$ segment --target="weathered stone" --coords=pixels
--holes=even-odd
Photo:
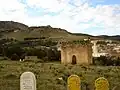
[[[109,90],[109,82],[107,81],[108,80],[103,77],[101,77],[96,80],[95,81],[95,90]]]
[[[82,65],[83,64],[88,65],[92,64],[92,45],[88,43],[87,45],[87,43],[82,45],[83,44],[78,43],[74,44],[76,43],[69,43],[71,44],[64,42],[66,43],[62,43],[60,46],[61,54],[61,63],[66,65],[67,64],[78,64]]]
[[[120,90],[120,85],[116,86],[111,90]]]
[[[31,72],[25,72],[21,75],[20,80],[20,90],[36,90],[36,80],[35,75]]]
[[[68,77],[68,82],[67,80],[68,85],[67,89],[68,87],[68,90],[81,90],[80,81],[80,80],[79,76],[75,75],[70,75],[72,76]]]
[[[38,57],[36,56],[25,56],[24,62],[25,61],[33,61],[38,60]]]

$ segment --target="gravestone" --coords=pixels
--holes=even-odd
[[[80,84],[80,80],[79,76],[75,75],[72,75],[68,77],[67,84],[68,82],[67,90],[81,90]]]
[[[109,82],[107,81],[108,80],[103,77],[101,77],[95,80],[95,90],[109,90]]]
[[[36,80],[35,75],[31,72],[25,72],[21,75],[20,80],[20,90],[36,90]]]
[[[116,86],[111,90],[120,90],[120,85]]]

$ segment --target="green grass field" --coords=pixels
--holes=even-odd
[[[67,79],[69,75],[74,74],[75,74],[81,77],[82,90],[85,90],[86,85],[91,89],[89,90],[94,90],[94,82],[98,77],[103,76],[108,79],[108,82],[109,80],[111,90],[114,86],[119,85],[120,85],[120,67],[116,67],[108,66],[110,67],[96,66],[91,66],[69,65],[65,66],[65,65],[60,64],[60,62],[43,63],[35,62],[27,62],[11,61],[7,61],[4,60],[0,61],[0,90],[20,90],[20,76],[23,72],[28,71],[30,71],[34,73],[36,77],[37,85],[37,90],[67,90]],[[59,80],[60,77],[64,78],[62,79],[64,80]]]

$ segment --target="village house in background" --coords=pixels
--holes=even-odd
[[[120,57],[120,42],[119,41],[109,40],[94,40],[90,42],[93,44],[92,49],[93,49],[93,53],[92,56],[94,57],[107,56],[105,57],[109,56]]]

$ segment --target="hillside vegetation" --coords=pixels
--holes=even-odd
[[[60,62],[45,63],[33,62],[25,62],[11,61],[7,61],[3,60],[5,61],[0,61],[0,90],[20,90],[20,76],[23,72],[28,71],[30,71],[34,73],[36,77],[37,85],[37,90],[67,90],[67,79],[71,74],[75,74],[79,76],[81,79],[81,84],[82,90],[87,90],[84,88],[89,88],[89,90],[94,90],[94,81],[99,77],[103,76],[109,81],[110,85],[110,90],[112,90],[112,88],[118,85],[120,85],[120,67],[108,66],[89,66],[71,65],[64,65],[60,64]],[[58,78],[62,78],[64,80],[59,80]]]
[[[69,40],[74,39],[72,40],[78,39],[82,39],[88,37],[87,35],[83,35],[79,36],[81,35],[78,36],[71,33],[66,30],[59,28],[54,28],[49,25],[47,26],[41,26],[37,27],[37,26],[28,27],[28,26],[21,23],[16,22],[12,21],[0,21],[0,32],[1,38],[15,38],[17,40],[23,41],[25,37],[26,38],[36,37],[40,38],[38,37],[44,37],[42,36],[49,38],[51,38],[55,40],[59,40],[64,39]]]
[[[20,41],[22,41],[25,39],[23,38],[30,37],[38,37],[38,38],[42,36],[49,38],[52,38],[54,40],[62,40],[60,39],[69,40],[74,40],[78,39],[77,40],[86,38],[90,37],[92,39],[107,39],[116,40],[120,40],[120,36],[119,35],[113,36],[102,35],[98,36],[94,36],[86,34],[80,33],[72,33],[67,31],[67,30],[59,28],[58,26],[58,28],[54,28],[49,25],[47,26],[33,26],[29,27],[26,25],[18,22],[10,21],[0,21],[0,34],[1,38],[14,38]]]
[[[90,90],[94,90],[94,82],[98,77],[103,76],[109,81],[110,85],[110,90],[115,86],[120,85],[120,67],[114,66],[103,66],[95,66],[65,65],[60,64],[60,53],[57,49],[57,47],[58,41],[63,40],[77,40],[73,43],[83,43],[84,45],[84,42],[79,42],[80,39],[88,38],[95,39],[99,38],[100,39],[106,39],[105,37],[108,39],[112,39],[112,36],[109,38],[109,36],[94,36],[80,33],[71,33],[66,30],[59,28],[54,28],[49,25],[47,26],[41,26],[35,27],[37,26],[28,27],[28,26],[21,23],[10,21],[0,21],[0,56],[2,56],[0,60],[0,90],[20,90],[20,76],[22,73],[26,71],[30,71],[34,73],[36,77],[37,81],[37,89],[40,90],[67,90],[67,79],[71,74],[75,74],[81,77],[81,82],[82,90],[86,90],[86,87],[90,89]],[[37,62],[37,60],[33,62],[19,62],[20,59],[24,59],[26,55],[29,56],[37,56],[39,60]],[[118,35],[115,39],[119,40],[119,36]],[[58,78],[62,78],[64,80],[59,80]],[[106,58],[102,59],[102,61],[106,59]]]
[[[71,33],[64,29],[58,28],[54,28],[49,25],[45,26],[34,26],[28,27],[28,26],[18,22],[8,21],[0,21],[0,55],[4,57],[7,57],[13,60],[13,59],[18,60],[21,58],[25,57],[27,55],[33,55],[37,56],[41,59],[46,60],[44,61],[49,60],[47,61],[52,60],[54,58],[54,60],[58,60],[59,57],[60,59],[59,51],[57,50],[57,46],[59,42],[59,41],[63,40],[64,41],[76,41],[73,43],[78,43],[80,39],[80,42],[81,40],[90,38],[91,39],[106,39],[105,37],[109,38],[109,36],[94,36],[86,34],[78,33]],[[50,57],[54,57],[51,59],[50,58]],[[82,43],[84,44],[84,42],[81,42]],[[116,37],[119,38],[119,36]],[[112,38],[111,36],[110,38]]]
[[[24,30],[28,29],[28,26],[24,24],[18,22],[8,21],[0,21],[0,31],[3,29],[10,30],[15,29],[19,29]]]

